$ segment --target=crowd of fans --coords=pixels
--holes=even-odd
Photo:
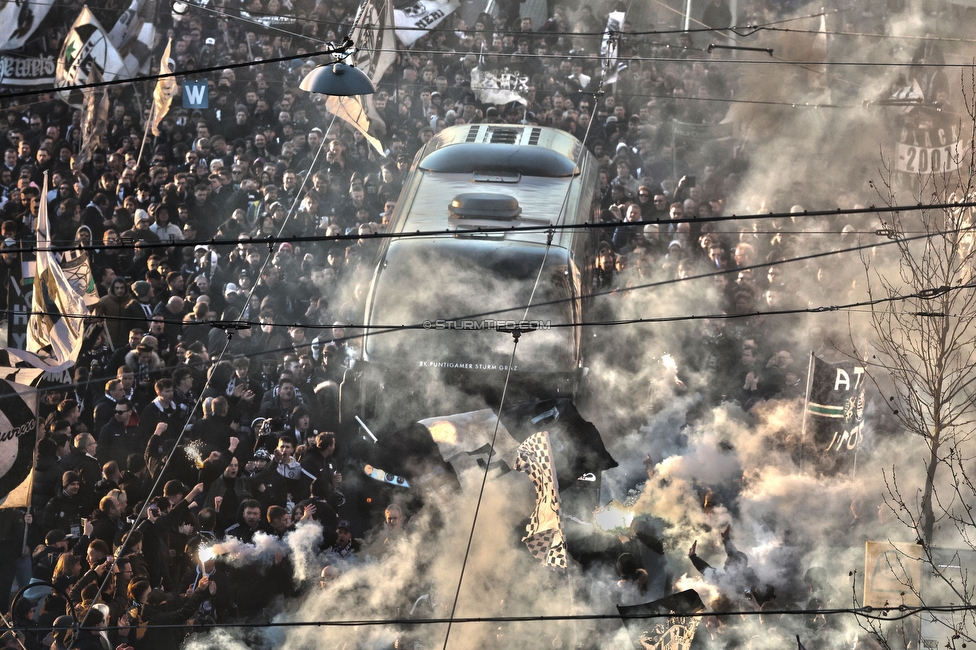
[[[564,129],[582,140],[602,165],[593,218],[621,224],[604,229],[592,272],[594,290],[616,290],[633,284],[769,263],[769,268],[716,276],[724,310],[744,313],[785,304],[791,297],[780,261],[796,253],[789,234],[728,233],[694,219],[726,213],[749,161],[673,146],[669,123],[717,124],[728,105],[699,99],[729,98],[737,80],[723,68],[710,67],[688,33],[667,42],[621,34],[619,79],[606,88],[597,55],[608,6],[554,7],[544,26],[518,17],[518,3],[500,3],[500,16],[481,15],[472,26],[453,16],[396,58],[373,99],[385,153],[381,155],[353,130],[331,121],[323,97],[298,91],[298,83],[316,64],[306,56],[347,35],[357,2],[289,0],[241,3],[219,0],[209,8],[163,19],[160,32],[172,36],[176,71],[285,56],[289,62],[230,69],[210,75],[210,109],[189,111],[174,106],[142,150],[146,97],[130,85],[109,86],[111,105],[107,133],[89,161],[80,160],[81,115],[50,92],[1,104],[0,280],[8,287],[22,271],[19,242],[32,242],[40,201],[47,200],[54,241],[87,249],[101,298],[70,388],[49,391],[39,409],[43,424],[30,511],[0,510],[0,612],[10,609],[10,584],[49,580],[56,589],[28,591],[11,613],[14,625],[42,630],[19,637],[28,650],[66,646],[70,610],[87,622],[74,644],[84,650],[122,644],[155,650],[179,647],[184,631],[154,624],[271,619],[284,598],[300,597],[285,555],[276,558],[259,590],[238,588],[248,576],[197,552],[221,540],[251,541],[258,531],[278,538],[314,518],[327,531],[321,548],[340,559],[381,552],[384,539],[403,524],[404,513],[394,504],[374,530],[354,530],[343,515],[343,439],[338,439],[338,384],[358,356],[358,338],[347,337],[342,324],[362,322],[362,304],[378,245],[362,235],[383,232],[416,150],[443,128],[467,123],[536,124]],[[744,404],[801,390],[801,376],[781,322],[753,321],[748,331],[725,333],[719,321],[683,360],[696,370],[732,369],[707,387],[714,399],[733,398]],[[522,74],[527,105],[485,106],[469,84],[474,67]],[[763,207],[785,210],[817,201],[798,185]],[[727,27],[733,19],[724,0],[711,0],[703,20],[711,27]],[[238,8],[257,16],[290,15],[295,21],[261,28],[238,18]],[[746,2],[739,22],[762,22],[775,8]],[[268,244],[254,239],[352,235],[351,239]],[[631,557],[618,566],[624,581],[640,574]],[[671,225],[629,226],[628,221],[680,219]],[[678,60],[669,64],[642,60],[663,52]],[[213,326],[237,321],[260,323],[251,329]],[[41,197],[42,174],[49,174],[49,193]],[[174,461],[167,461],[187,425]]]

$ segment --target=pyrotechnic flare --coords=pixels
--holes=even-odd
[[[204,466],[204,460],[202,446],[202,442],[198,441],[194,441],[184,447],[185,454],[195,465],[198,469],[202,469]]]
[[[620,531],[629,529],[634,519],[634,513],[632,509],[628,508],[616,500],[612,500],[605,506],[596,510],[594,514],[594,518],[597,525],[601,530],[608,532]]]

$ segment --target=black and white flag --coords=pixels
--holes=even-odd
[[[19,383],[0,379],[0,507],[6,508],[30,506],[30,484],[38,437],[38,425],[36,416],[37,392],[32,387]]]
[[[46,16],[54,4],[54,0],[7,0],[0,9],[0,51],[14,50],[23,46]]]
[[[549,440],[548,433],[543,431],[528,437],[518,448],[515,469],[526,473],[532,482],[536,493],[536,505],[526,529],[526,536],[521,539],[535,558],[549,566],[567,569],[567,551],[562,527],[559,491]]]
[[[861,365],[852,362],[830,363],[811,355],[807,394],[805,404],[806,427],[812,434],[817,451],[822,454],[833,454],[852,453],[863,439],[865,400],[865,370]]]
[[[132,73],[100,23],[86,6],[69,30],[56,63],[56,71],[55,86],[64,88],[88,83],[93,70],[100,76],[99,80],[110,81],[131,76]],[[73,106],[80,107],[83,102],[83,94],[77,90],[62,91],[62,99]]]
[[[471,70],[471,90],[478,94],[478,99],[484,104],[502,105],[514,102],[526,105],[527,101],[524,96],[529,84],[529,78],[507,68],[500,70],[483,70],[479,67]]]

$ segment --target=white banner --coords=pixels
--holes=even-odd
[[[22,47],[48,13],[53,5],[55,0],[7,0],[0,11],[0,50],[12,50]]]
[[[440,23],[460,6],[458,0],[418,0],[417,2],[398,8],[394,6],[394,13],[396,28],[396,34],[403,44],[409,47],[417,40],[426,34],[428,30]]]
[[[296,20],[295,16],[285,15],[271,15],[267,14],[253,15],[243,9],[240,13],[240,17],[245,20],[267,27],[274,27],[281,28],[294,27]]]
[[[155,31],[152,21],[156,11],[156,0],[132,0],[129,7],[118,19],[108,34],[108,38],[120,54],[124,56],[126,68],[133,74],[139,72],[144,63],[148,62],[155,39]],[[147,26],[151,28],[148,32]]]
[[[71,285],[89,307],[99,304],[99,298],[87,252],[81,249],[75,249],[61,253],[60,264],[63,272]]]
[[[494,411],[489,409],[424,419],[418,422],[428,429],[443,459],[451,464],[460,479],[464,478],[467,470],[477,467],[483,470],[488,462],[497,475],[504,475],[511,471],[516,458],[516,453],[519,443],[513,438],[504,425],[500,423]]]
[[[960,141],[939,147],[928,147],[897,143],[896,148],[896,170],[914,174],[936,174],[957,171],[960,167],[959,163],[967,148],[967,143]]]
[[[368,0],[360,6],[354,21],[351,38],[356,48],[351,63],[368,76],[375,87],[396,59],[396,41],[394,33],[393,0],[380,0],[380,6]],[[327,97],[326,102],[329,110],[359,131],[382,157],[386,155],[379,137],[386,135],[386,124],[376,111],[371,94],[352,97]]]

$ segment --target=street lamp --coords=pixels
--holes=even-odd
[[[350,96],[372,94],[376,91],[375,87],[367,75],[356,67],[342,62],[351,54],[352,40],[346,39],[333,54],[338,60],[332,63],[321,65],[312,70],[300,83],[300,88],[304,91],[335,96]]]

